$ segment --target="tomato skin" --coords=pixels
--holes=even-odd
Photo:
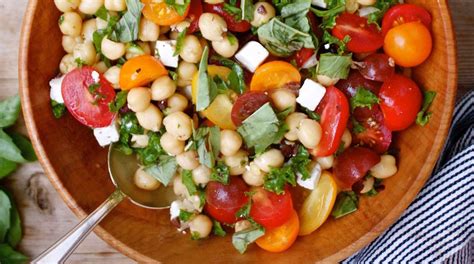
[[[280,195],[266,190],[261,187],[251,189],[255,192],[252,196],[252,204],[250,212],[250,216],[259,224],[268,229],[274,228],[282,225],[289,220],[293,211],[293,204],[291,194],[288,187],[286,188],[284,193]]]
[[[399,4],[390,8],[385,14],[383,18],[382,25],[382,32],[384,37],[390,29],[405,23],[413,22],[417,21],[422,23],[429,29],[431,26],[432,19],[430,13],[425,9],[417,5],[413,4]]]
[[[152,0],[140,0],[144,5],[142,12],[145,17],[150,20],[159,25],[163,26],[167,26],[175,24],[185,19],[190,9],[190,5],[189,4],[183,16],[179,15],[173,7],[169,6],[164,2],[155,2]]]
[[[363,87],[377,95],[382,83],[366,79],[359,71],[355,70],[351,70],[347,79],[340,80],[336,85],[349,99],[354,96],[358,87]]]
[[[307,61],[312,57],[315,52],[315,50],[310,48],[304,48],[303,46],[303,48],[296,52],[294,56],[293,57],[296,63],[299,68],[303,67]]]
[[[326,89],[326,93],[316,111],[322,117],[320,122],[323,134],[319,144],[315,149],[311,150],[311,155],[318,157],[325,157],[334,154],[337,150],[341,142],[341,139],[348,122],[349,116],[349,104],[347,99],[341,91],[333,86],[331,86]]]
[[[284,251],[291,247],[296,240],[299,230],[299,221],[298,214],[293,209],[290,219],[282,225],[278,227],[271,229],[266,230],[265,235],[256,240],[256,244],[261,248],[267,251],[276,253]]]
[[[212,4],[204,3],[204,11],[220,15],[226,22],[227,24],[228,30],[234,32],[245,32],[249,30],[251,26],[249,22],[245,20],[237,21],[234,16],[228,13],[224,10],[224,4],[222,3],[216,4]]]
[[[280,88],[291,83],[296,83],[300,84],[301,80],[301,75],[298,69],[289,63],[284,61],[275,61],[267,62],[257,68],[252,78],[250,85],[250,91],[265,91]]]
[[[247,92],[238,97],[233,106],[231,116],[233,122],[236,126],[240,126],[245,119],[251,115],[262,106],[270,101],[269,97],[263,92]]]
[[[213,181],[209,182],[206,188],[206,201],[205,210],[215,219],[220,222],[228,224],[233,224],[238,220],[236,216],[237,211],[248,202],[248,198],[245,193],[250,189],[240,177],[231,177],[230,181],[228,185]]]
[[[419,112],[422,102],[422,94],[417,84],[410,79],[402,75],[397,74],[384,83],[379,93],[380,103],[380,107],[383,113],[385,121],[385,125],[392,131],[399,131],[408,128],[416,119],[417,113]]]
[[[376,165],[381,159],[379,155],[372,150],[367,148],[361,147],[351,147],[345,151],[335,159],[333,170],[334,175],[339,187],[344,190],[351,189],[352,185],[362,179],[372,167]]]
[[[392,139],[392,133],[387,127],[384,123],[384,118],[379,106],[374,104],[371,108],[363,107],[358,107],[354,109],[353,115],[354,119],[360,123],[364,127],[364,131],[356,133],[353,129],[353,142],[352,140],[353,145],[359,145],[370,148],[379,154],[385,153],[388,149],[391,143]]]
[[[95,98],[89,91],[89,86],[96,83],[91,74],[96,70],[92,67],[86,66],[84,67],[78,68],[66,74],[63,80],[61,90],[65,105],[69,112],[81,123],[92,128],[96,128],[109,126],[113,121],[116,115],[109,110],[108,104],[114,100],[115,96],[115,92],[111,84],[107,81],[103,75],[99,73],[99,86],[96,91],[105,98]]]
[[[362,53],[371,52],[376,50],[383,46],[383,37],[376,25],[372,24],[368,24],[367,19],[354,14],[347,13],[343,13],[337,17],[336,24],[332,30],[332,35],[341,40],[343,40],[346,36],[350,36],[351,40],[348,42],[347,47],[349,51],[358,53]]]
[[[120,74],[120,86],[122,90],[127,90],[145,85],[153,81],[159,77],[167,74],[168,72],[161,62],[153,56],[149,55],[143,55],[131,59],[126,62],[122,67]]]
[[[198,22],[201,15],[203,13],[203,9],[201,0],[191,0],[189,12],[187,18],[191,20],[191,23],[187,30],[187,33],[190,34],[195,32],[199,30]]]
[[[394,61],[390,57],[385,54],[381,53],[375,53],[368,56],[363,60],[362,65],[360,69],[360,73],[367,79],[375,81],[383,82],[391,77],[395,72],[395,65]]]

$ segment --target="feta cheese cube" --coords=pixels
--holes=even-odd
[[[104,147],[114,142],[118,141],[120,136],[116,122],[114,121],[110,126],[99,128],[95,128],[93,131],[94,135],[96,138],[100,146]]]
[[[328,0],[312,0],[311,3],[312,5],[317,6],[323,8],[327,8],[327,4],[326,1]]]
[[[256,41],[250,41],[242,48],[240,50],[234,57],[246,68],[253,73],[261,63],[262,64],[269,55],[269,53],[263,45]]]
[[[93,79],[95,83],[99,83],[100,81],[100,76],[98,72],[97,71],[93,71],[91,74],[91,76]]]
[[[155,56],[160,59],[161,62],[166,66],[170,67],[177,68],[179,59],[179,55],[174,56],[174,54],[176,47],[176,40],[157,40],[156,43],[155,52]]]
[[[172,220],[178,217],[179,217],[180,212],[181,208],[181,201],[177,200],[175,201],[173,201],[170,206],[170,219]]]
[[[63,76],[52,79],[49,83],[51,89],[50,90],[50,98],[58,103],[59,103],[63,104],[64,102],[62,95],[61,86],[62,88],[62,82],[64,78],[64,74]]]
[[[306,79],[303,84],[299,91],[299,95],[296,100],[296,102],[300,104],[302,106],[312,111],[314,111],[321,101],[325,94],[326,90],[322,85],[310,79]]]
[[[321,167],[317,162],[316,164],[310,173],[310,177],[309,178],[304,180],[302,179],[302,175],[299,173],[297,173],[297,184],[304,188],[311,190],[313,190],[316,186],[316,185],[319,181],[322,170],[321,171]]]

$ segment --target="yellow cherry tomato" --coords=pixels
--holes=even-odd
[[[292,246],[296,239],[298,235],[299,229],[299,222],[298,215],[294,209],[290,218],[287,222],[280,226],[275,228],[266,230],[265,235],[256,240],[256,244],[263,249],[270,252],[281,252],[286,250]]]

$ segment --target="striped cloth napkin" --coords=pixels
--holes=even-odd
[[[445,146],[431,177],[413,202],[396,223],[370,244],[344,261],[344,263],[474,263],[474,124],[474,91],[470,91],[455,108],[451,129]]]

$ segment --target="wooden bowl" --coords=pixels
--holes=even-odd
[[[362,198],[357,212],[338,220],[329,219],[320,229],[308,236],[300,237],[290,250],[279,254],[269,253],[252,246],[243,256],[233,249],[230,236],[223,238],[213,237],[203,241],[191,241],[188,235],[181,235],[170,223],[168,210],[149,210],[138,207],[127,201],[119,205],[95,230],[98,235],[111,245],[130,257],[140,262],[188,263],[198,259],[207,263],[239,263],[243,262],[288,263],[304,263],[320,261],[338,261],[347,257],[369,243],[396,220],[412,201],[430,175],[446,137],[450,123],[455,97],[457,72],[455,42],[449,9],[445,0],[421,1],[408,1],[417,3],[429,10],[433,16],[434,49],[428,61],[413,71],[414,78],[421,87],[434,90],[438,93],[432,109],[434,113],[428,127],[414,126],[398,135],[395,141],[400,150],[399,173],[386,181],[386,189],[377,196]],[[49,80],[57,75],[59,62],[64,53],[61,44],[61,34],[57,23],[60,13],[54,6],[53,0],[30,0],[23,25],[19,64],[20,90],[27,127],[40,161],[50,180],[72,211],[81,219],[90,213],[112,193],[114,188],[107,175],[106,154],[108,150],[99,147],[90,130],[76,122],[69,114],[57,121],[52,115],[49,98]]]

